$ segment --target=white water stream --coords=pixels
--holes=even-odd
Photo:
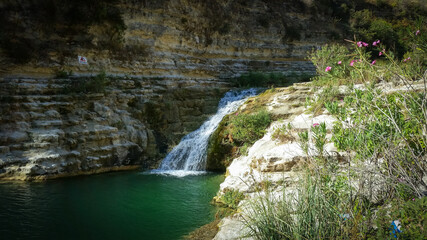
[[[217,113],[211,117],[198,129],[183,137],[181,141],[166,157],[162,162],[160,166],[157,170],[154,170],[155,173],[168,174],[178,176],[194,175],[203,173],[206,168],[206,155],[209,138],[211,135],[217,128],[224,116],[235,111],[250,97],[256,95],[257,89],[250,89],[239,91],[228,91],[219,103]]]

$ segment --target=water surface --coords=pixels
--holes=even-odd
[[[0,183],[0,239],[169,239],[179,239],[184,235],[214,219],[215,208],[208,203],[216,193],[223,179],[222,175],[212,174],[178,177],[143,173],[139,172],[124,172],[55,180],[39,183]]]

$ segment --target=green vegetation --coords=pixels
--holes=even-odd
[[[299,141],[302,148],[309,156],[305,180],[299,181],[295,192],[285,189],[282,198],[275,197],[266,190],[266,196],[262,195],[251,203],[245,216],[245,222],[250,230],[249,235],[257,239],[389,239],[393,238],[406,239],[424,239],[427,234],[426,223],[426,208],[427,198],[424,192],[427,186],[422,178],[427,175],[427,145],[427,89],[413,89],[413,80],[426,81],[426,39],[422,36],[426,31],[410,28],[408,40],[413,49],[404,54],[404,60],[388,49],[386,40],[375,41],[373,48],[369,48],[367,43],[355,41],[352,49],[337,45],[331,45],[311,54],[319,74],[313,80],[313,87],[323,86],[322,92],[308,102],[312,110],[320,112],[326,109],[339,120],[334,125],[331,139],[340,152],[345,152],[346,158],[344,164],[324,151],[327,131],[325,123],[316,123],[308,130],[299,133]],[[387,92],[375,87],[377,83],[386,81],[399,82],[406,87],[406,91]],[[394,236],[391,232],[391,223],[396,220],[400,221],[402,231]],[[345,90],[336,88],[339,85],[347,85]],[[355,83],[363,83],[356,88]],[[417,26],[424,30],[426,26]]]
[[[311,75],[302,75],[294,73],[289,75],[285,75],[282,73],[278,73],[270,72],[272,73],[258,72],[249,72],[242,75],[232,80],[233,84],[238,87],[270,87],[287,86],[293,83],[297,82],[306,81],[310,79]]]
[[[213,204],[217,205],[219,208],[216,213],[216,219],[221,219],[225,217],[229,216],[237,212],[239,203],[244,199],[245,199],[245,195],[237,190],[226,188],[221,196],[217,197],[214,198]]]
[[[272,120],[270,114],[266,111],[262,109],[257,109],[255,113],[251,114],[242,112],[238,112],[229,115],[224,118],[217,129],[212,135],[209,141],[209,144],[207,152],[207,169],[217,171],[225,171],[225,169],[230,163],[231,159],[246,153],[250,145],[263,136],[268,126]]]
[[[248,212],[245,216],[244,221],[250,230],[250,236],[256,239],[346,239],[351,229],[349,226],[350,219],[346,220],[340,213],[336,207],[339,203],[339,195],[333,194],[339,191],[343,191],[348,187],[340,183],[342,179],[336,178],[333,180],[325,178],[319,179],[307,175],[305,179],[296,188],[296,192],[284,192],[282,198],[276,197],[267,191],[266,196],[261,196],[255,199],[249,204]],[[334,187],[336,192],[330,192]]]
[[[390,235],[390,223],[398,218],[400,220],[401,226],[404,226],[404,230],[398,235],[399,239],[425,239],[425,236],[427,236],[427,196],[422,198],[415,198],[404,201],[395,200],[388,206],[383,206],[379,211],[377,215],[378,217],[376,220],[376,225],[380,227],[375,235],[379,239],[387,239]]]
[[[283,143],[291,142],[296,140],[296,139],[292,134],[292,127],[289,122],[289,124],[275,129],[275,130],[272,135],[272,139],[276,139]]]
[[[101,72],[95,76],[86,78],[83,78],[71,79],[69,84],[68,85],[64,87],[63,91],[65,94],[92,93],[102,93],[104,92],[106,87],[110,84],[110,80],[107,76],[105,72]]]
[[[253,144],[257,140],[261,138],[265,133],[267,128],[271,121],[270,115],[267,111],[263,110],[253,114],[239,114],[232,118],[231,122],[232,126],[230,134],[234,140],[239,143],[246,143]]]
[[[238,191],[239,190],[229,189],[224,189],[223,196],[222,194],[217,202],[218,203],[224,207],[232,209],[234,211],[236,211],[240,202],[240,201],[244,199],[244,194]]]
[[[63,69],[58,70],[55,74],[55,78],[60,79],[69,78],[73,74],[72,70],[67,71]]]

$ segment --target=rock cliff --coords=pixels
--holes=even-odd
[[[214,113],[219,99],[228,88],[225,83],[204,81],[177,81],[134,79],[112,79],[110,85],[101,93],[76,93],[69,89],[71,83],[78,81],[78,79],[20,79],[9,78],[0,80],[1,89],[0,118],[0,179],[42,179],[73,175],[86,174],[115,170],[135,169],[140,167],[149,168],[156,167],[159,161],[173,145],[176,145],[185,134],[196,129],[207,117]]]
[[[104,69],[111,74],[126,75],[139,75],[194,79],[228,78],[252,70],[305,74],[314,72],[312,65],[305,60],[306,52],[327,41],[332,36],[339,37],[343,30],[334,20],[336,13],[321,4],[311,1],[294,0],[284,1],[234,1],[212,0],[205,1],[183,0],[145,1],[117,0],[88,2],[62,1],[4,1],[0,5],[3,15],[0,19],[3,26],[1,35],[2,49],[0,53],[1,73],[7,75],[51,75],[58,71],[71,70],[75,73],[86,74]],[[89,65],[78,65],[77,56],[87,56]]]
[[[249,71],[279,72],[292,77],[305,76],[315,73],[313,65],[305,60],[306,52],[325,42],[334,33],[339,35],[342,29],[335,24],[332,17],[334,13],[316,3],[296,0],[284,1],[231,1],[213,0],[205,1],[183,0],[145,1],[120,0],[74,1],[10,1],[1,1],[0,56],[1,115],[0,124],[0,173],[3,178],[31,179],[80,174],[143,166],[147,168],[155,167],[161,157],[186,133],[197,128],[210,114],[214,113],[219,98],[230,86],[225,80]],[[115,77],[111,85],[99,93],[86,92],[77,86],[102,70]],[[76,56],[86,56],[88,65],[79,64]],[[52,79],[55,75],[63,79]]]

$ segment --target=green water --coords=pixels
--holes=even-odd
[[[223,175],[209,174],[197,176],[189,176],[181,178],[168,176],[145,174],[138,172],[129,172],[125,173],[116,173],[56,180],[39,183],[0,183],[0,239],[169,239],[179,239],[184,235],[214,219],[215,208],[208,204],[219,188],[219,184],[223,181]]]

